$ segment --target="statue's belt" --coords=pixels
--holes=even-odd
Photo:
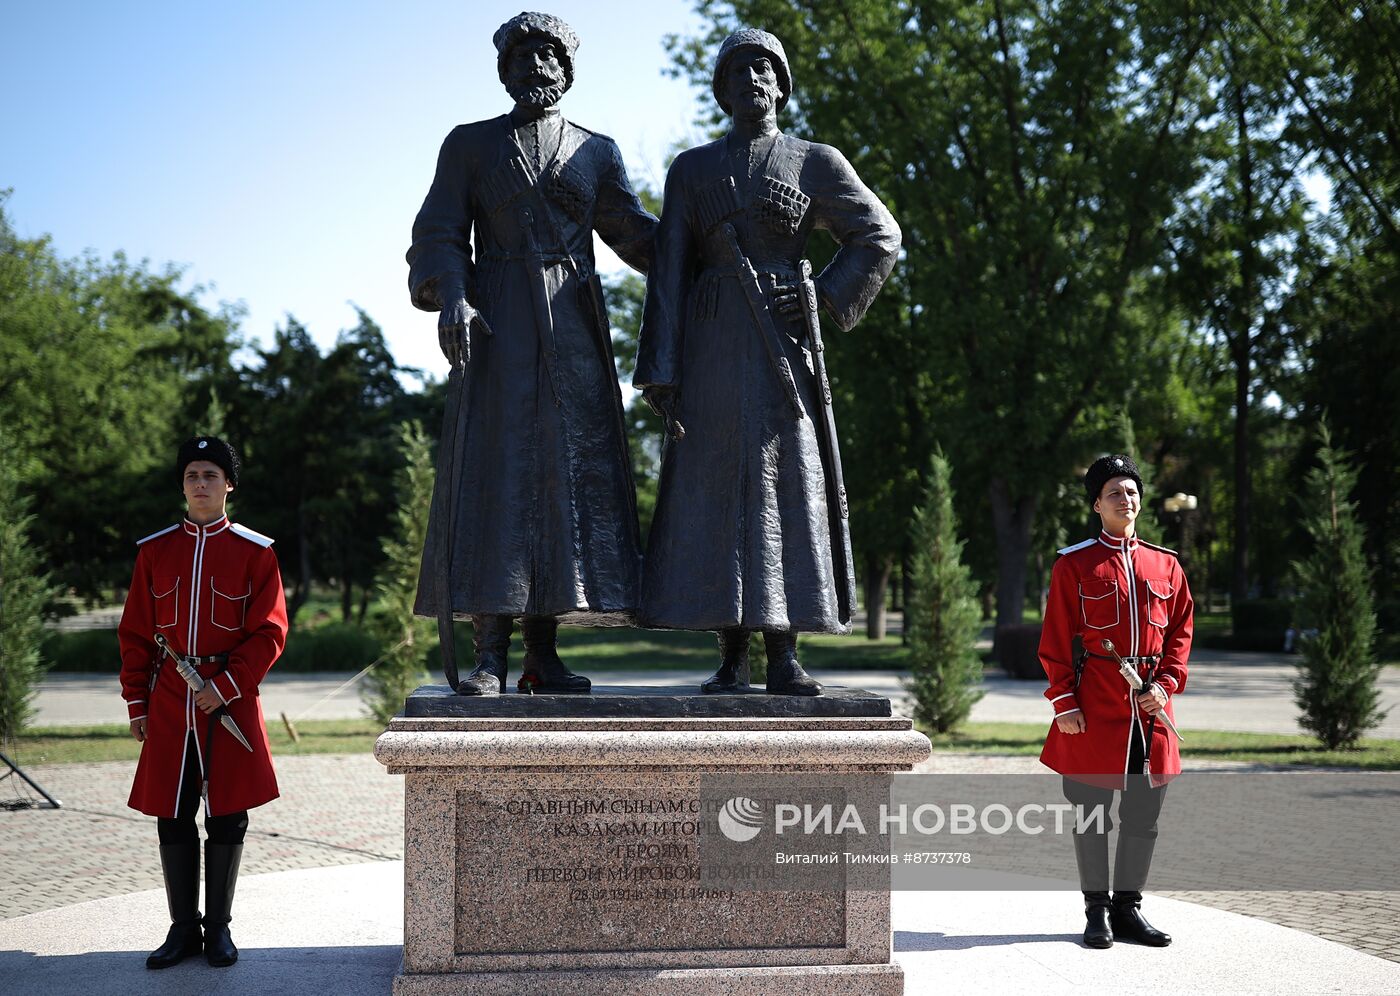
[[[591,274],[592,268],[585,258],[573,253],[543,251],[538,254],[528,251],[516,251],[491,248],[479,253],[478,260],[483,263],[503,263],[520,262],[533,264],[539,261],[546,265],[571,265],[585,279]]]

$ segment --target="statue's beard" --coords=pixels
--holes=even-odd
[[[553,106],[561,99],[567,88],[566,80],[562,74],[557,78],[533,73],[523,79],[512,79],[507,82],[507,90],[514,101],[522,106],[548,109]]]

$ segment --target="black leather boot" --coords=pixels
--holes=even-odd
[[[238,952],[230,933],[231,911],[240,864],[243,845],[218,844],[206,841],[205,850],[206,878],[206,903],[204,948],[208,964],[215,967],[229,966],[237,962]]]
[[[557,654],[557,619],[551,616],[527,616],[522,618],[521,627],[524,649],[521,677],[517,685],[519,691],[547,694],[590,694],[592,682],[585,676],[571,672]]]
[[[164,943],[146,958],[147,969],[163,969],[177,964],[185,958],[200,953],[203,949],[203,936],[198,906],[199,884],[199,843],[194,842],[186,844],[161,845],[160,855],[167,900],[172,923]]]
[[[1140,913],[1142,890],[1146,885],[1155,844],[1155,837],[1134,836],[1120,831],[1115,858],[1111,924],[1115,938],[1155,947],[1164,947],[1172,943],[1169,935],[1153,927]]]
[[[474,615],[472,619],[475,668],[471,673],[458,682],[457,694],[475,696],[494,696],[504,692],[507,673],[507,658],[513,622],[512,617],[503,615]]]
[[[1085,893],[1086,924],[1083,935],[1083,940],[1086,946],[1098,949],[1110,948],[1113,944],[1115,935],[1110,923],[1111,915],[1107,893]]]
[[[699,687],[702,694],[746,694],[754,691],[750,683],[751,677],[749,654],[749,631],[738,627],[721,630],[717,633],[721,654],[721,662],[716,672]]]
[[[1084,896],[1086,923],[1083,938],[1085,945],[1094,948],[1107,948],[1113,945],[1113,933],[1110,922],[1108,839],[1106,833],[1074,833],[1073,839],[1080,886]]]
[[[816,696],[822,694],[822,685],[808,675],[797,660],[796,649],[796,633],[764,631],[764,640],[767,662],[767,674],[766,689],[769,694],[807,696]]]

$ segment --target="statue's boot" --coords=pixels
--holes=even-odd
[[[1142,889],[1146,884],[1155,845],[1155,837],[1133,836],[1120,831],[1115,858],[1111,921],[1112,932],[1116,939],[1131,941],[1148,946],[1163,947],[1171,945],[1171,936],[1152,926],[1141,914]]]
[[[699,687],[702,694],[744,694],[752,691],[749,655],[750,638],[748,630],[736,627],[720,630],[717,635],[721,652],[721,662],[716,672]]]
[[[206,880],[206,914],[204,919],[205,935],[204,948],[208,965],[215,967],[224,967],[234,964],[239,956],[230,934],[231,911],[243,848],[243,844],[222,844],[207,842],[205,846]]]
[[[1110,924],[1110,909],[1108,843],[1107,833],[1075,833],[1073,837],[1076,861],[1084,903],[1086,922],[1083,939],[1087,947],[1102,949],[1112,947],[1114,934]]]
[[[160,845],[160,857],[169,911],[172,923],[164,943],[146,958],[147,969],[163,969],[177,964],[185,958],[202,952],[204,942],[198,905],[199,883],[199,843],[194,841],[189,843]]]
[[[483,615],[472,616],[475,659],[474,671],[458,682],[457,689],[458,694],[474,696],[495,696],[504,692],[507,673],[507,656],[513,624],[512,616],[504,615]]]
[[[808,675],[797,660],[796,647],[797,638],[795,633],[764,631],[764,640],[767,662],[766,690],[770,694],[802,696],[816,696],[822,694],[822,685]]]
[[[571,672],[557,654],[557,618],[550,616],[527,616],[522,619],[521,626],[524,648],[522,674],[517,687],[522,692],[530,691],[543,694],[590,694],[592,681],[585,676]]]

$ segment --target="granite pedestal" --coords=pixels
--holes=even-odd
[[[592,696],[457,697],[444,686],[424,686],[376,742],[376,759],[405,778],[405,920],[403,961],[393,991],[401,996],[450,993],[669,994],[900,994],[903,974],[891,960],[890,897],[883,889],[792,893],[778,889],[720,888],[696,879],[701,781],[769,773],[833,775],[906,771],[929,756],[929,740],[892,714],[888,700],[858,690],[832,689],[823,697],[705,696],[678,689],[596,687]]]

